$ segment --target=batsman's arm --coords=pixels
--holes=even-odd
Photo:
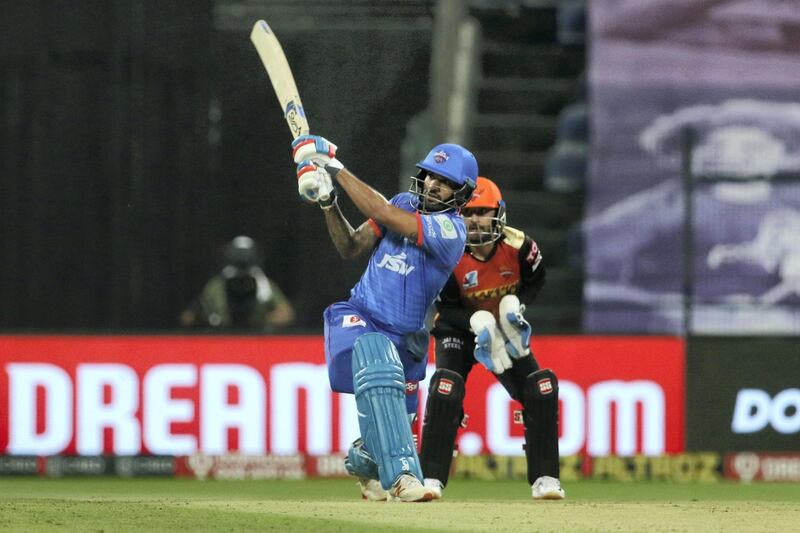
[[[326,171],[345,191],[361,213],[376,223],[407,237],[415,244],[420,234],[421,221],[418,216],[407,212],[390,204],[380,193],[356,177],[336,158],[337,146],[326,139],[316,135],[304,135],[295,139],[292,143],[293,160],[301,166],[309,161]],[[327,209],[333,212],[325,215],[335,243],[340,242],[349,234],[352,241],[353,230],[342,216],[338,208],[331,205]],[[342,249],[337,245],[343,255],[350,256],[349,245]],[[362,225],[357,231],[358,235],[369,230]],[[328,217],[338,217],[332,220]]]
[[[337,171],[333,177],[347,194],[362,214],[376,222],[406,237],[412,242],[416,243],[419,235],[419,222],[417,216],[392,205],[377,191],[359,179],[346,168],[342,168]]]
[[[331,207],[323,210],[324,215],[329,234],[334,245],[342,258],[347,259],[354,258],[373,248],[378,239],[377,233],[373,230],[369,222],[364,222],[358,229],[354,229],[341,212],[337,202],[334,202]]]

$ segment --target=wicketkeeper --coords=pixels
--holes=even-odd
[[[566,496],[559,482],[558,424],[558,382],[555,374],[549,369],[540,369],[530,349],[531,326],[522,315],[526,305],[531,303],[544,283],[545,270],[537,244],[521,231],[506,226],[506,208],[499,189],[490,179],[479,177],[472,198],[462,210],[468,233],[465,253],[446,284],[437,303],[438,315],[432,332],[435,338],[436,370],[431,379],[424,420],[420,458],[427,485],[439,499],[448,481],[457,432],[464,416],[463,407],[466,380],[475,363],[479,362],[491,371],[512,397],[522,404],[528,477],[534,499],[562,499]]]

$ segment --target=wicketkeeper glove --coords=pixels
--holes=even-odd
[[[516,295],[511,294],[505,296],[501,299],[499,307],[500,325],[501,329],[507,340],[505,346],[510,356],[516,359],[530,353],[531,325],[525,319],[522,314],[525,310],[525,306],[521,304]]]
[[[512,362],[506,350],[505,339],[502,334],[493,315],[488,311],[480,310],[473,313],[470,319],[471,328],[476,335],[474,355],[477,361],[496,374],[501,374],[512,366]]]

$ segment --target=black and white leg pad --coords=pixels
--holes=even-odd
[[[437,369],[430,380],[429,392],[424,417],[420,458],[423,474],[427,478],[436,478],[446,485],[453,456],[456,435],[462,420],[463,404],[465,393],[465,386],[463,378],[456,372],[446,369]]]
[[[555,374],[550,369],[543,369],[532,373],[526,378],[524,396],[525,451],[528,467],[528,480],[531,485],[539,476],[550,476],[559,479],[558,424],[558,382]]]

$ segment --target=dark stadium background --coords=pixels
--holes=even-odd
[[[238,234],[250,235],[263,246],[267,258],[265,271],[283,288],[298,310],[297,331],[320,332],[322,309],[332,301],[344,298],[363,268],[363,262],[341,262],[331,245],[320,213],[299,201],[289,146],[291,138],[265,72],[249,40],[250,14],[239,19],[208,1],[92,0],[77,2],[4,2],[0,25],[0,209],[0,330],[157,330],[177,328],[179,314],[218,266],[219,247]],[[339,143],[341,157],[352,170],[389,196],[398,191],[401,145],[409,118],[427,106],[431,24],[359,26],[332,15],[323,26],[275,8],[271,23],[283,42],[314,131]]]

